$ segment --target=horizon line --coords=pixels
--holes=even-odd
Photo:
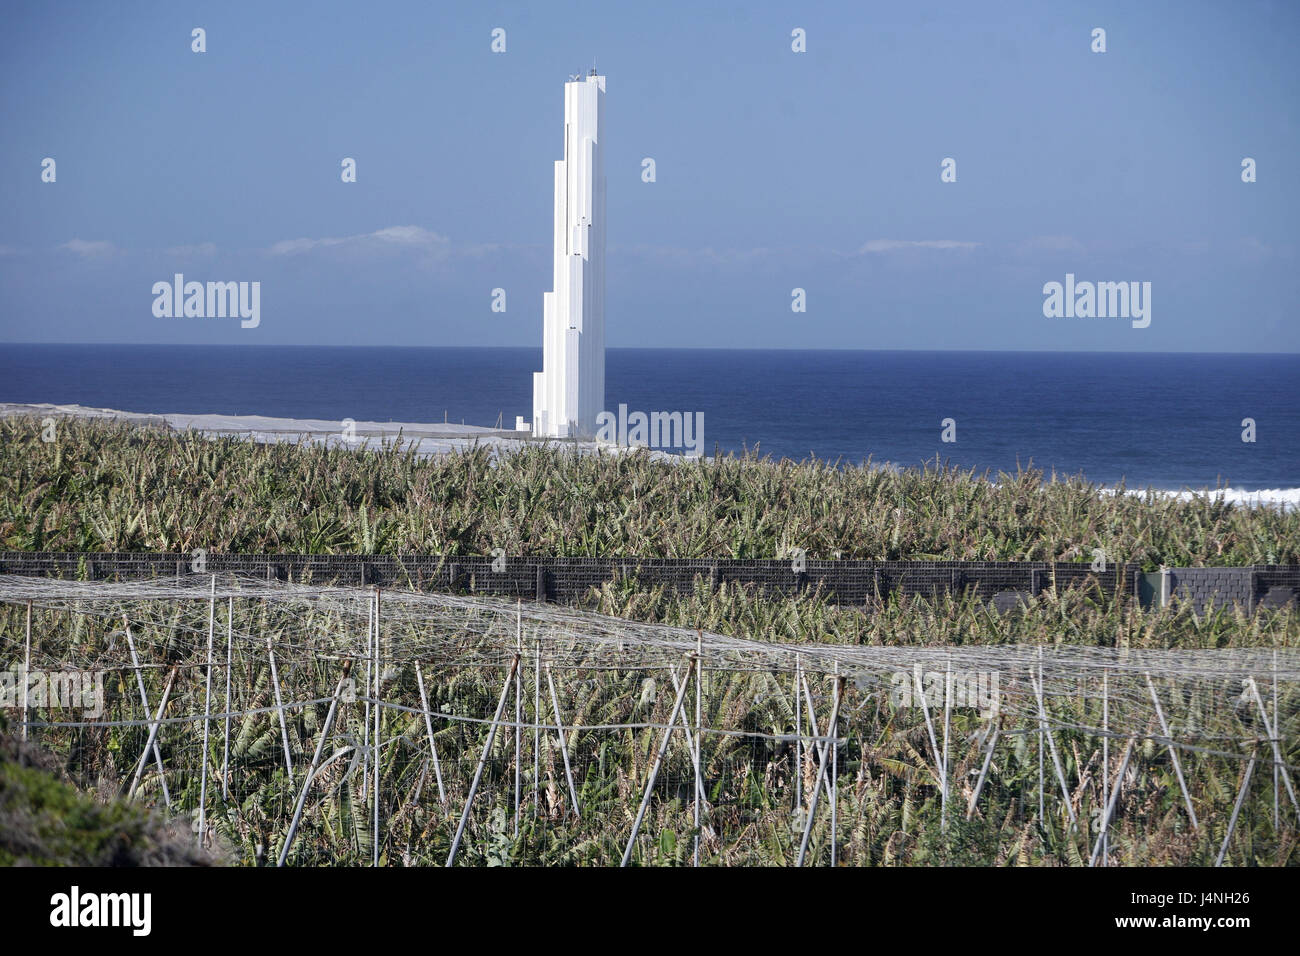
[[[820,348],[777,346],[762,347],[686,346],[607,346],[607,351],[750,352],[869,352],[892,353],[954,353],[1084,355],[1300,355],[1300,350],[1244,351],[1085,349],[965,348],[914,348],[824,347]],[[439,350],[462,349],[493,350],[541,350],[541,345],[415,345],[398,343],[384,344],[213,343],[107,342],[59,342],[3,341],[0,346],[77,347],[234,348],[390,349],[394,348]]]

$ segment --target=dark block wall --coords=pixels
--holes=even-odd
[[[1020,562],[806,560],[798,571],[793,560],[689,560],[625,557],[505,557],[503,565],[485,556],[234,554],[211,553],[204,558],[203,570],[211,574],[232,572],[280,580],[327,582],[349,585],[410,586],[418,588],[572,602],[605,583],[625,581],[636,587],[666,586],[681,593],[726,582],[752,586],[770,594],[790,594],[819,589],[838,604],[866,605],[895,593],[912,596],[969,595],[988,602],[1004,591],[1037,594],[1050,589],[1085,588],[1105,599],[1121,588],[1126,596],[1135,596],[1136,567],[1110,565],[1106,571],[1092,571],[1088,564]],[[44,575],[93,580],[169,576],[196,570],[189,554],[0,552],[0,573]]]

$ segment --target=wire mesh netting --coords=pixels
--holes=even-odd
[[[1295,841],[1299,654],[1292,649],[1158,650],[1045,645],[859,646],[773,643],[622,620],[573,609],[478,597],[285,583],[222,574],[119,583],[5,576],[0,579],[0,648],[7,708],[27,734],[58,754],[77,784],[190,814],[197,837],[246,862],[301,864],[930,864],[1286,863]]]

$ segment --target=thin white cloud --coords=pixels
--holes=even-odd
[[[641,244],[621,245],[614,244],[608,247],[607,252],[692,265],[718,266],[740,264],[773,256],[777,251],[764,247],[745,249],[716,249],[711,246],[693,249],[682,247]]]
[[[377,241],[391,243],[398,245],[414,245],[418,246],[431,245],[445,245],[450,243],[448,238],[416,226],[408,225],[387,227],[376,231],[365,237]]]
[[[477,255],[498,249],[494,244],[456,244],[448,237],[414,225],[400,225],[383,228],[370,233],[343,237],[301,238],[283,240],[275,243],[266,251],[273,256],[291,256],[326,250],[334,250],[345,254],[356,253],[381,254],[404,251],[412,252],[436,259],[441,259],[456,255]]]
[[[74,238],[62,244],[60,248],[86,258],[93,258],[111,255],[119,250],[109,241],[99,240],[91,241]]]
[[[856,254],[874,254],[915,249],[951,250],[956,249],[973,249],[981,245],[975,242],[947,239],[922,240],[874,239],[866,242],[858,249]]]

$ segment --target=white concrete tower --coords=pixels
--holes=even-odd
[[[605,186],[603,142],[605,77],[592,72],[589,76],[565,83],[565,126],[564,159],[554,163],[554,291],[544,293],[543,371],[534,373],[532,432],[537,437],[594,437],[597,416],[605,407],[604,301],[605,297]]]

